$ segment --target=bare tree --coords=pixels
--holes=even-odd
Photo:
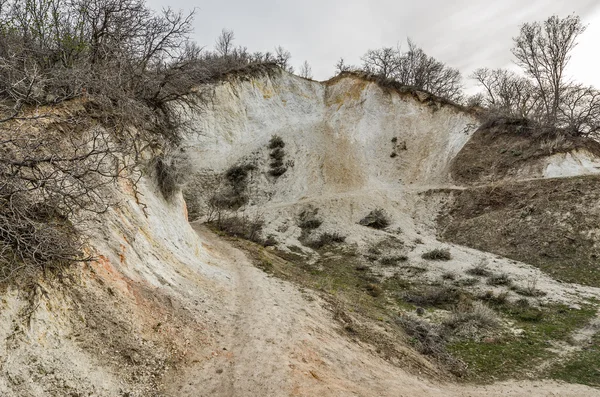
[[[275,63],[281,68],[289,73],[293,73],[294,71],[293,67],[289,63],[292,54],[281,46],[277,46],[275,50]]]
[[[561,19],[557,16],[552,16],[542,23],[536,22],[522,25],[519,36],[514,39],[514,46],[512,51],[517,60],[517,64],[523,67],[524,71],[535,80],[540,99],[544,107],[545,114],[550,124],[557,124],[560,106],[562,102],[566,84],[564,76],[565,69],[570,59],[570,53],[576,45],[576,38],[586,30],[577,15],[571,15]]]
[[[302,77],[307,79],[311,79],[313,78],[312,73],[312,69],[306,60],[305,60],[301,66],[299,74]]]
[[[216,42],[215,49],[221,56],[225,57],[229,55],[233,48],[233,42],[235,38],[234,33],[232,30],[223,29],[220,36],[217,38]]]
[[[56,269],[73,262],[91,259],[83,253],[84,244],[79,221],[88,215],[104,213],[113,203],[110,187],[120,178],[132,178],[136,172],[134,163],[122,160],[121,152],[129,150],[115,140],[106,129],[93,125],[86,115],[71,114],[67,116],[53,115],[44,119],[32,120],[25,124],[14,121],[2,123],[0,127],[0,269],[0,283],[35,274],[42,269]]]
[[[350,66],[346,64],[344,58],[340,58],[335,65],[335,73],[338,74],[345,72],[350,70]]]
[[[579,135],[597,137],[600,135],[600,91],[592,87],[576,84],[571,84],[563,92],[560,105],[558,118],[560,125],[572,135]]]
[[[369,73],[375,74],[387,78],[394,78],[396,75],[400,67],[400,50],[390,47],[384,47],[380,49],[370,50],[369,49],[361,59],[363,63],[363,69]]]
[[[491,70],[487,68],[479,68],[470,77],[477,81],[484,89],[482,96],[482,105],[493,111],[509,116],[529,118],[536,118],[539,111],[539,97],[533,84],[529,79],[507,70],[501,69]]]
[[[400,48],[385,47],[380,49],[370,50],[361,58],[363,62],[363,68],[366,72],[378,75],[384,78],[394,79],[404,85],[427,91],[439,96],[458,101],[462,96],[462,77],[458,70],[450,67],[428,55],[408,38],[408,51],[402,52]]]
[[[0,283],[25,274],[32,274],[42,269],[55,268],[87,258],[82,249],[86,243],[78,219],[104,212],[113,202],[110,189],[118,178],[128,178],[134,185],[139,173],[137,155],[142,146],[158,148],[176,143],[182,106],[174,108],[171,103],[194,105],[193,88],[205,74],[198,64],[199,49],[188,42],[193,13],[185,14],[166,9],[160,14],[154,13],[140,0],[5,0],[0,5],[0,177]],[[61,112],[49,107],[80,96],[82,108]]]

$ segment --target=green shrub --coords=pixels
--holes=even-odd
[[[285,167],[277,167],[275,168],[271,168],[273,169],[269,170],[269,174],[274,177],[278,177],[284,174],[287,170],[287,168]]]
[[[282,161],[285,156],[285,152],[284,149],[278,147],[278,148],[275,149],[271,151],[270,155],[269,155],[271,159],[276,160]]]
[[[369,214],[359,221],[360,225],[369,227],[377,229],[383,229],[389,226],[391,222],[387,213],[381,208],[373,209]]]
[[[276,135],[273,135],[270,140],[269,143],[268,148],[271,149],[284,148],[285,146],[285,144],[283,140],[280,136]]]

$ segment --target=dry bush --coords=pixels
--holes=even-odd
[[[388,214],[384,210],[380,208],[375,208],[377,209],[372,210],[369,214],[359,221],[360,225],[369,227],[377,229],[383,229],[389,226],[391,222]]]
[[[438,260],[447,261],[452,259],[452,256],[449,249],[435,249],[430,251],[423,253],[421,258],[425,259],[430,260]]]
[[[412,338],[412,342],[418,352],[425,355],[432,357],[438,361],[452,372],[458,375],[463,375],[466,370],[465,364],[461,361],[453,357],[447,350],[447,339],[443,327],[437,324],[434,324],[411,314],[404,314],[396,318],[396,323]]]
[[[449,280],[451,281],[456,280],[457,276],[456,272],[450,271],[446,272],[444,272],[441,276],[442,279],[445,280]]]
[[[300,228],[304,230],[312,230],[316,229],[320,227],[323,221],[318,217],[318,208],[306,208],[299,214],[297,223]]]
[[[169,200],[186,184],[190,177],[191,173],[191,166],[187,153],[181,149],[171,151],[155,157],[152,161],[156,180],[160,191],[165,199]]]
[[[270,158],[274,160],[278,160],[280,161],[284,158],[285,154],[285,152],[283,148],[281,147],[276,147],[276,148],[272,150],[270,154]]]
[[[512,284],[512,280],[508,274],[506,273],[502,273],[498,274],[492,274],[492,275],[488,277],[487,282],[488,285],[497,286],[508,286]]]
[[[105,129],[90,126],[87,118],[71,115],[66,118],[54,116],[55,123],[30,122],[24,125],[8,122],[0,124],[0,245],[0,282],[12,282],[22,276],[34,276],[42,270],[57,269],[74,262],[90,259],[82,253],[84,244],[79,226],[85,217],[103,213],[113,204],[111,189],[116,180],[126,176],[131,177],[134,170],[133,165],[122,160],[120,154],[123,147],[113,141]]]
[[[461,297],[461,292],[459,289],[449,286],[430,286],[432,287],[427,287],[420,290],[408,291],[403,294],[403,299],[408,302],[419,306],[442,307],[446,307],[458,303]]]
[[[269,175],[273,176],[273,177],[277,178],[281,176],[286,173],[287,169],[286,167],[280,166],[276,166],[278,167],[274,167],[269,170]]]
[[[478,299],[485,302],[495,305],[503,305],[507,303],[508,301],[508,293],[506,292],[502,292],[498,294],[496,294],[492,291],[489,290],[477,296]]]
[[[304,244],[307,246],[314,249],[320,249],[326,246],[337,244],[345,242],[346,237],[336,232],[332,233],[328,232],[323,233],[316,239],[308,241]]]
[[[392,256],[386,256],[382,257],[379,261],[381,265],[386,266],[394,266],[398,264],[400,262],[404,262],[408,260],[408,257],[405,255],[394,255]]]
[[[269,146],[271,150],[269,157],[271,158],[269,174],[274,177],[277,178],[282,175],[287,171],[287,167],[284,164],[285,151],[283,149],[285,145],[282,139],[277,136],[273,136],[270,141]]]
[[[500,326],[499,318],[496,312],[481,302],[476,302],[472,304],[460,304],[455,307],[451,315],[444,320],[442,325],[456,337],[473,339],[487,332],[495,330]]]
[[[252,241],[264,245],[265,241],[261,236],[264,225],[264,218],[260,215],[251,216],[246,214],[235,214],[235,215],[226,217],[218,220],[212,223],[216,228],[230,235]]]
[[[474,276],[488,277],[488,276],[492,275],[492,273],[488,268],[487,262],[483,261],[471,268],[466,270],[465,273]]]

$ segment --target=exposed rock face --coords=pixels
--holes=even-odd
[[[268,191],[270,200],[285,202],[318,195],[366,190],[375,188],[394,189],[413,184],[440,184],[449,182],[449,162],[460,150],[478,126],[477,120],[465,111],[458,111],[456,107],[433,103],[421,103],[418,97],[384,88],[353,75],[346,75],[325,83],[320,83],[285,74],[276,74],[242,81],[234,80],[216,85],[209,109],[192,120],[197,135],[191,135],[188,142],[198,170],[207,173],[224,171],[233,164],[252,161],[260,168],[255,174],[262,191]],[[268,142],[273,135],[280,136],[285,143],[286,160],[291,160],[286,173],[280,179],[268,178]]]

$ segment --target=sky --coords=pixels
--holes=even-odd
[[[201,45],[211,47],[223,28],[235,31],[236,44],[246,46],[251,51],[273,51],[275,46],[281,45],[292,53],[292,63],[297,69],[306,60],[311,65],[314,78],[321,81],[333,76],[335,63],[342,56],[348,64],[360,64],[360,58],[368,49],[400,45],[405,47],[408,36],[429,54],[453,67],[457,68],[466,76],[479,67],[511,67],[513,58],[511,53],[512,39],[518,34],[520,25],[526,22],[541,21],[552,15],[564,16],[574,13],[580,16],[588,28],[580,38],[567,72],[574,80],[600,88],[600,2],[596,0],[329,0],[278,1],[273,0],[146,0],[155,9],[166,7],[187,10],[196,9],[195,26],[195,39]],[[473,84],[466,80],[468,90],[473,89]]]

